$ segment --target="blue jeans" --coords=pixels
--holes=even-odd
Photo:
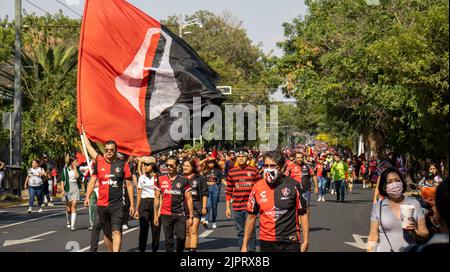
[[[325,192],[327,181],[325,177],[318,177],[318,183],[319,197],[323,197],[325,196]]]
[[[220,192],[220,185],[217,184],[215,185],[208,186],[209,194],[207,205],[208,214],[207,214],[205,218],[207,222],[208,221],[211,220],[212,224],[216,222],[217,214],[217,208],[219,200]]]
[[[340,181],[335,181],[336,193],[337,198],[338,202],[339,200],[344,201],[345,197],[345,193],[346,189],[345,184],[345,180],[338,180]]]
[[[37,196],[39,208],[42,205],[43,201],[43,194],[42,187],[44,186],[29,186],[29,207],[33,207],[35,196],[36,198]]]
[[[235,223],[238,236],[238,240],[239,250],[243,247],[242,246],[244,235],[244,231],[246,219],[248,214],[246,210],[241,210],[239,211],[234,211]],[[248,251],[256,252],[256,237],[255,228],[254,228],[251,236],[248,243]]]

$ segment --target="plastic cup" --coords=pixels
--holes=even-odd
[[[402,224],[402,228],[405,228],[412,223],[414,223],[414,214],[415,206],[411,205],[400,205],[400,209]]]

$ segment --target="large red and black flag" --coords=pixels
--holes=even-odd
[[[78,68],[77,101],[77,128],[83,129],[91,140],[101,142],[111,139],[117,141],[119,151],[127,154],[140,156],[167,150],[178,146],[181,142],[171,139],[169,131],[175,117],[170,117],[170,111],[175,104],[184,104],[192,111],[193,97],[201,97],[202,107],[211,104],[220,105],[224,99],[222,93],[216,89],[217,75],[186,42],[178,37],[154,19],[124,0],[86,0],[81,29]]]

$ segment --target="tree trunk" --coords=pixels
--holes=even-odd
[[[383,159],[385,156],[385,140],[384,136],[381,131],[377,130],[372,130],[374,131],[369,132],[367,136],[368,144],[369,142],[370,154],[372,155],[376,155],[378,159]]]

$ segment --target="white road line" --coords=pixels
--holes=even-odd
[[[4,229],[5,228],[14,226],[23,224],[40,220],[51,217],[62,214],[65,214],[65,212],[59,212],[61,213],[57,213],[44,216],[36,218],[23,221],[18,222],[11,224],[3,226],[0,226],[0,229]],[[83,210],[88,208],[84,207],[82,208],[76,210]]]
[[[205,238],[206,237],[214,231],[212,230],[207,230],[203,232],[203,233],[199,235],[199,238]]]
[[[123,232],[122,235],[124,235],[131,232],[136,230],[140,228],[138,227],[134,227],[136,228],[132,228]],[[84,252],[90,249],[90,246],[88,246],[84,248],[79,250],[78,252]],[[100,245],[104,243],[104,240],[103,240],[99,242],[99,246]]]
[[[4,213],[17,214],[26,214],[29,212],[25,211],[21,212],[5,211],[0,211],[0,213]],[[67,209],[65,208],[58,208],[60,207],[53,209],[46,209],[41,212],[61,211]],[[34,214],[35,213],[38,211],[34,210]]]
[[[43,240],[41,239],[36,239],[36,238],[51,234],[56,232],[58,231],[51,231],[40,234],[32,236],[27,238],[25,238],[18,240],[5,240],[3,244],[3,247],[15,245],[27,243],[39,241]]]

